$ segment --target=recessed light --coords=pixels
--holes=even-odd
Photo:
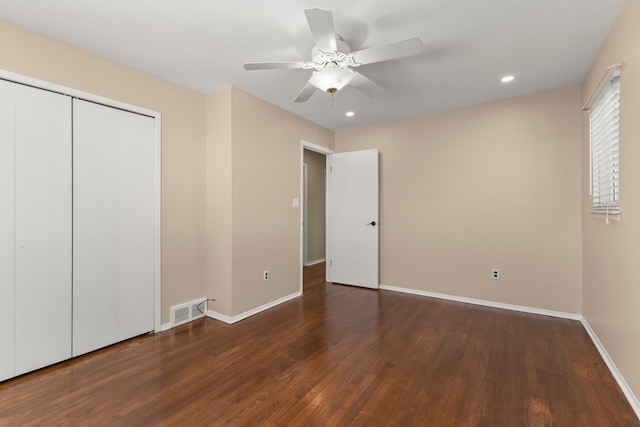
[[[503,83],[507,83],[512,81],[514,80],[514,76],[512,75],[506,75],[508,76],[504,76],[501,80]]]
[[[348,111],[347,113],[346,111],[346,116],[348,117],[352,117],[356,114],[352,111]]]

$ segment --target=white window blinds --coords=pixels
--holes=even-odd
[[[603,88],[590,109],[590,141],[591,163],[591,190],[593,201],[593,208],[597,210],[619,210],[620,194],[620,152],[619,148],[620,132],[620,80],[618,75],[611,79]]]

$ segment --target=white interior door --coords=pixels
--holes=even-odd
[[[14,340],[14,265],[15,259],[14,248],[14,130],[15,84],[0,80],[0,382],[15,375]]]
[[[379,259],[378,206],[379,191],[378,168],[378,149],[331,154],[327,156],[328,186],[327,251],[329,258],[327,264],[327,281],[337,283],[374,288],[379,288]]]
[[[71,223],[72,219],[71,210],[71,97],[21,85],[16,85],[15,120],[15,348],[16,374],[21,374],[71,357]]]

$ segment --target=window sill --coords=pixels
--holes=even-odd
[[[592,214],[601,215],[617,216],[621,215],[621,209],[609,210],[604,209],[602,210],[598,209],[600,210],[592,210],[591,212]]]

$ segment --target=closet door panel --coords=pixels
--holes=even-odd
[[[71,101],[69,97],[16,84],[15,121],[15,342],[16,374],[24,373],[69,358],[71,353]]]
[[[14,342],[14,264],[15,260],[14,251],[14,116],[15,84],[0,80],[0,382],[15,375]]]
[[[122,340],[154,330],[154,259],[155,237],[154,233],[155,171],[154,141],[155,129],[154,119],[136,114],[119,111],[119,155],[118,159],[119,179],[118,185],[119,243],[118,330],[118,339]]]
[[[74,356],[154,330],[154,273],[155,163],[154,148],[155,122],[152,118],[76,99],[74,107]]]
[[[73,158],[74,182],[73,187],[74,205],[73,320],[73,355],[77,356],[117,342],[117,293],[118,271],[118,167],[118,110],[75,99],[74,104],[74,148]]]

